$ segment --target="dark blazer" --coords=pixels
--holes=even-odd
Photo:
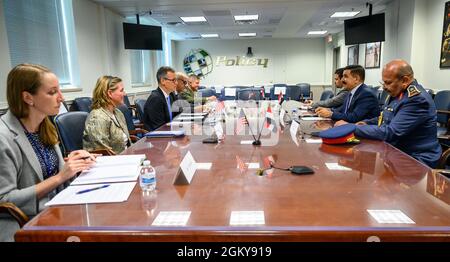
[[[164,94],[159,87],[157,89],[153,90],[151,94],[148,98],[145,104],[144,109],[144,126],[146,130],[150,131],[154,130],[158,128],[166,123],[170,122],[170,118],[167,103]],[[171,103],[177,100],[177,99],[174,93],[170,93],[169,95]],[[172,119],[176,117],[178,113],[172,111]]]
[[[345,107],[349,98],[350,91],[347,95],[341,107],[333,109],[333,113],[331,117],[334,120],[343,120],[350,123],[355,123],[362,120],[371,118],[379,116],[379,111],[378,100],[374,93],[364,84],[362,84],[355,93],[352,99],[349,107],[346,113],[345,111]]]

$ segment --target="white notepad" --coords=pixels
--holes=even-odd
[[[367,210],[372,217],[379,223],[392,223],[411,224],[415,224],[415,222],[400,210]]]
[[[161,211],[155,219],[152,224],[152,226],[184,226],[186,225],[191,213],[190,211]]]
[[[61,205],[86,204],[99,203],[104,203],[125,202],[128,198],[136,184],[136,182],[129,182],[125,183],[118,183],[104,184],[86,185],[70,186],[65,189],[59,193],[51,200],[44,205],[48,206]],[[76,193],[84,190],[88,190],[91,189],[95,189],[89,192],[78,194]],[[104,185],[110,185],[107,187],[96,189]]]

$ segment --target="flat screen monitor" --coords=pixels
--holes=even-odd
[[[345,45],[361,44],[366,43],[380,42],[385,40],[385,15],[385,13],[378,14],[351,19],[344,20]]]
[[[157,26],[144,25],[140,24],[123,23],[124,41],[125,49],[148,50],[162,50],[162,32],[161,27]]]

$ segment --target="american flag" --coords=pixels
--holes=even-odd
[[[237,120],[236,126],[235,129],[235,134],[239,134],[243,129],[247,122],[243,109],[241,109],[239,117]]]
[[[248,169],[248,165],[237,155],[236,156],[237,168],[242,172],[246,171]]]
[[[278,101],[280,105],[281,103],[283,98],[283,94],[281,90],[280,91],[278,95]]]
[[[220,101],[216,103],[215,112],[220,112],[224,109],[225,105],[224,106],[224,101]]]
[[[275,121],[274,116],[271,109],[270,105],[270,103],[266,112],[265,127],[266,128],[270,130],[272,132],[276,132],[277,130],[276,122]]]

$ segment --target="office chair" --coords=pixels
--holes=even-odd
[[[287,85],[286,88],[286,98],[287,98],[291,100],[300,101],[301,94],[302,90],[296,85]]]
[[[134,142],[135,142],[144,136],[144,134],[148,132],[147,130],[143,129],[142,130],[143,125],[142,123],[138,124],[134,124],[132,113],[130,109],[124,104],[121,105],[117,107],[123,114],[125,118],[128,130],[130,135],[130,139]]]
[[[85,123],[89,113],[80,111],[73,112],[69,112],[62,114],[56,116],[54,120],[59,137],[61,141],[62,147],[65,155],[69,155],[68,154],[73,151],[83,149],[83,134],[85,127]],[[108,149],[99,149],[91,151],[92,153],[96,153],[104,155],[114,155],[115,153]]]
[[[203,89],[199,89],[198,91],[200,96],[201,93],[201,97],[205,97],[208,98],[206,97],[216,96],[216,94],[215,90],[209,88],[205,88]]]
[[[92,98],[88,97],[80,97],[74,99],[72,104],[70,108],[70,111],[79,111],[88,112],[88,114],[91,110],[92,100]]]
[[[330,90],[326,90],[322,92],[320,99],[320,101],[323,101],[334,97],[334,93]]]
[[[380,110],[382,110],[388,96],[388,94],[384,89],[379,96],[378,99],[379,106]]]
[[[0,214],[8,214],[16,220],[19,225],[21,229],[29,220],[28,216],[19,208],[14,204],[10,202],[3,202],[5,203],[0,203]]]
[[[308,100],[312,100],[313,98],[313,94],[311,90],[310,84],[308,83],[300,83],[296,85],[299,86],[301,90],[300,97],[300,101],[308,99]]]
[[[446,149],[448,150],[443,151],[443,152],[440,158],[437,166],[436,169],[447,169],[448,163],[449,165],[450,155],[450,148]]]
[[[138,118],[142,124],[143,122],[144,124],[144,111],[146,100],[144,99],[136,99],[135,102],[137,113]]]
[[[258,101],[262,99],[261,90],[260,88],[245,88],[247,89],[243,89],[237,90],[237,100],[246,100],[244,101],[251,100],[256,100]]]
[[[447,122],[449,121],[450,109],[450,91],[446,90],[442,91],[437,92],[434,98],[435,105],[437,110],[437,123],[439,124],[438,129],[438,135],[444,134],[447,130]]]

